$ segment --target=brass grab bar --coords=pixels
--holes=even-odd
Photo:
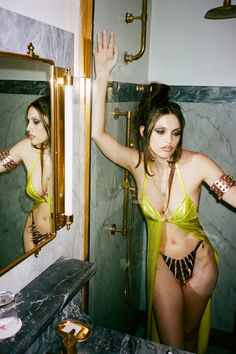
[[[132,14],[128,13],[126,13],[125,21],[127,24],[133,22],[133,20],[138,19],[139,19],[142,21],[141,28],[141,48],[140,50],[136,55],[128,54],[127,50],[124,54],[124,60],[126,63],[131,62],[140,58],[144,53],[146,46],[146,32],[147,12],[147,0],[143,0],[142,3],[142,12],[141,16],[133,16]]]

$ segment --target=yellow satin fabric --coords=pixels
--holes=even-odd
[[[47,200],[43,199],[36,191],[33,185],[32,178],[32,174],[37,161],[40,155],[41,151],[39,150],[38,152],[31,168],[31,170],[27,180],[26,191],[29,196],[34,200],[34,205],[31,209],[31,211],[35,209],[41,205],[41,204],[46,202],[51,205],[52,199],[52,195],[50,194]]]
[[[147,339],[157,342],[159,342],[158,332],[155,324],[155,320],[152,308],[152,299],[156,269],[158,260],[162,231],[162,224],[165,220],[150,202],[145,195],[145,190],[147,179],[147,174],[146,174],[142,193],[140,199],[140,206],[147,222],[148,232],[147,259]],[[176,225],[185,232],[192,235],[200,240],[202,240],[210,245],[210,243],[199,222],[198,215],[195,205],[186,193],[185,189],[179,169],[178,164],[176,164],[176,169],[181,187],[183,191],[184,197],[182,201],[171,216],[166,222],[172,223]],[[197,354],[204,354],[207,346],[210,328],[210,316],[211,298],[208,303],[201,322],[198,340],[198,350]],[[218,261],[218,253],[214,250],[216,260]]]

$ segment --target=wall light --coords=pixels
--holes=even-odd
[[[65,110],[65,206],[64,204],[65,210],[65,221],[67,229],[69,230],[70,226],[73,221],[72,202],[73,174],[73,77],[71,73],[71,69],[66,67],[65,82],[65,106],[64,104]]]

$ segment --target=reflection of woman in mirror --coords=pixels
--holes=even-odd
[[[147,338],[168,345],[193,352],[204,353],[207,345],[210,326],[210,307],[211,297],[217,281],[217,254],[211,245],[198,220],[198,209],[202,183],[208,184],[218,197],[236,208],[236,188],[235,183],[229,175],[224,174],[223,170],[213,161],[205,155],[197,152],[182,150],[182,141],[184,125],[184,119],[180,107],[168,99],[169,87],[163,84],[150,84],[140,101],[137,112],[134,118],[138,143],[138,150],[123,146],[105,131],[105,100],[109,77],[111,71],[117,63],[118,51],[114,44],[114,33],[108,41],[106,30],[97,35],[97,46],[94,50],[96,80],[93,113],[92,138],[107,158],[131,172],[137,183],[140,206],[146,219],[148,231],[147,266]]]
[[[50,96],[42,96],[37,99],[28,106],[27,111],[27,115],[28,123],[27,128],[28,138],[22,140],[16,144],[7,151],[0,152],[0,173],[12,170],[17,165],[23,162],[27,171],[28,178],[27,179],[26,192],[34,201],[34,205],[31,209],[25,225],[24,234],[24,244],[25,252],[30,250],[43,241],[50,237],[51,225],[51,213],[50,209],[51,201],[51,179],[52,171],[50,143]]]

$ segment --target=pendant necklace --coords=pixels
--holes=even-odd
[[[168,191],[168,185],[169,175],[167,171],[167,183],[165,187],[165,189],[163,192],[160,188],[156,183],[155,179],[153,177],[153,181],[155,186],[159,191],[161,194],[164,200],[165,196],[167,199]],[[168,202],[165,209],[163,208],[164,210],[160,212],[160,215],[164,215],[166,213],[168,206]],[[161,176],[158,173],[159,177]]]

